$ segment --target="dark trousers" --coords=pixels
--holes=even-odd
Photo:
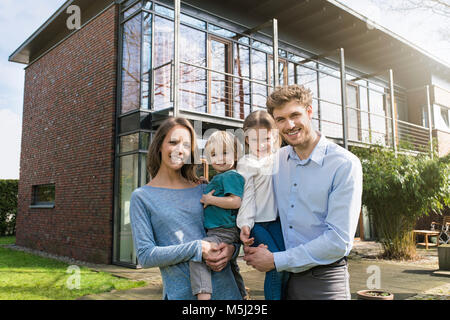
[[[287,284],[286,297],[287,300],[350,300],[351,298],[350,294],[348,266],[346,259],[341,259],[339,261],[329,265],[318,266],[306,271],[298,273],[291,273]]]

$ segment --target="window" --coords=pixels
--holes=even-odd
[[[55,207],[54,206],[55,200],[55,185],[53,184],[49,184],[45,185],[37,185],[33,186],[32,193],[32,207],[51,208]]]
[[[126,22],[124,26],[123,37],[123,50],[122,73],[122,114],[132,110],[139,109],[140,99],[140,91],[141,87],[140,78],[140,71],[141,41],[141,15],[137,15],[137,16]]]
[[[450,128],[449,121],[449,110],[445,108],[441,108],[441,116],[443,120],[446,125],[447,128]]]

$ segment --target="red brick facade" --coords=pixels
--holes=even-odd
[[[26,68],[23,119],[23,125],[16,244],[81,260],[99,263],[112,263],[113,227],[114,141],[116,95],[118,10],[116,4]],[[32,185],[55,183],[55,209],[29,209],[32,199]]]

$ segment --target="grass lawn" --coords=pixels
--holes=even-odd
[[[45,258],[27,253],[0,247],[0,300],[72,300],[88,294],[94,294],[106,292],[113,290],[121,290],[144,286],[146,281],[133,281],[116,277],[104,272],[96,272],[84,267],[80,267],[80,288],[70,290],[67,284],[69,277],[74,277],[74,273],[67,273],[68,264],[57,260]],[[0,245],[5,244],[11,244],[15,243],[15,237],[0,237]]]

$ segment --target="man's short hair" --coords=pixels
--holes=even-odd
[[[300,104],[305,107],[312,105],[312,93],[310,89],[304,87],[303,85],[293,84],[293,85],[277,87],[270,95],[267,100],[266,104],[268,113],[273,116],[274,109],[278,108],[292,101],[296,101]]]

